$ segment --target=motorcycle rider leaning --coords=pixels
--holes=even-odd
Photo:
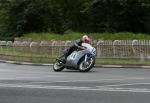
[[[83,50],[84,48],[83,46],[82,48],[82,43],[90,43],[90,39],[88,35],[83,35],[81,39],[80,40],[76,40],[73,44],[73,45],[68,48],[66,54],[65,53],[65,58],[63,59],[63,63],[65,63],[68,56],[74,51],[78,49],[79,49]]]

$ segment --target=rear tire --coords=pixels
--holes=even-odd
[[[79,67],[78,68],[79,68],[80,72],[87,72],[90,71],[94,66],[95,65],[95,58],[90,58],[90,61],[85,63],[84,59],[79,63]],[[89,62],[90,62],[90,63]],[[87,64],[86,63],[87,63]],[[88,63],[89,63],[89,64]]]
[[[61,63],[57,60],[56,60],[53,65],[53,69],[55,72],[59,72],[63,70],[64,68],[65,67],[61,64],[63,63]]]

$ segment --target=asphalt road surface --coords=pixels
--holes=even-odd
[[[30,66],[24,65],[6,64],[0,63],[0,103],[150,103],[150,69],[130,68],[93,68],[92,72],[85,73],[81,73],[77,71],[69,70],[65,70],[62,72],[53,72],[52,67],[46,66]]]

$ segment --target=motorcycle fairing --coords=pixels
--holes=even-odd
[[[78,63],[81,58],[89,51],[86,50],[83,50],[79,51],[75,51],[67,57],[67,59],[66,66],[69,67],[73,67],[78,68]]]

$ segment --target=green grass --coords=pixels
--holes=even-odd
[[[96,60],[96,64],[105,64],[103,65],[107,64],[108,66],[108,64],[112,65],[116,65],[118,64],[121,65],[119,64],[126,65],[150,65],[150,60],[146,60],[136,59],[130,58],[126,59],[120,58],[121,59],[117,58],[101,58]]]
[[[0,50],[0,59],[8,60],[19,61],[35,62],[36,63],[53,63],[54,59],[55,59],[59,56],[55,54],[52,55],[48,53],[33,52],[29,51],[24,51],[24,50],[20,48],[7,47],[3,46],[5,47],[1,47]]]
[[[107,32],[105,33],[87,33],[88,34],[89,34],[91,38],[95,40],[100,40],[98,39],[103,40],[135,40],[133,39],[140,40],[149,40],[150,38],[150,34],[144,34],[140,33],[136,34],[127,32],[111,33],[107,33]],[[24,36],[20,38],[30,39],[29,38],[33,40],[38,40],[36,41],[41,40],[74,40],[78,39],[82,37],[82,35],[86,34],[86,33],[72,32],[66,32],[64,35],[51,33],[32,33],[24,34]]]
[[[53,63],[55,57],[56,59],[57,55],[58,54],[53,54],[53,55],[45,53],[31,52],[27,52],[23,50],[21,50],[17,48],[5,47],[1,47],[0,52],[1,58],[13,60],[20,61],[38,62],[43,63]],[[137,34],[126,32],[121,32],[119,33],[88,33],[92,39],[97,40],[101,39],[102,40],[135,40],[133,39],[142,40],[150,40],[150,34]],[[36,41],[47,40],[75,40],[81,38],[82,35],[86,33],[72,32],[66,32],[64,35],[51,33],[32,33],[24,34],[24,36],[20,38],[29,39],[29,38]],[[150,64],[150,60],[146,60],[142,61],[139,59],[108,59],[102,58],[104,59],[98,59],[96,60],[96,64],[128,64],[130,65],[135,64],[139,65],[143,64],[148,65]]]
[[[49,33],[35,33],[23,34],[25,35],[21,38],[29,39],[27,38],[31,38],[33,40],[71,40],[78,39],[84,34],[80,33],[77,33],[73,32],[71,33],[67,33],[63,35],[59,34]]]
[[[36,58],[56,58],[57,56],[57,54],[50,55],[52,54],[49,53],[45,53],[41,52],[43,53],[38,52],[24,51],[24,49],[21,50],[20,48],[6,47],[2,47],[0,50],[0,54],[3,55],[8,55],[21,57]]]
[[[31,53],[33,52],[27,52],[19,48],[6,47],[2,47],[1,49],[0,47],[0,58],[3,59],[17,61],[24,61],[38,63],[53,63],[54,61],[58,56],[58,54],[54,54],[52,55],[48,53],[49,54],[45,53],[41,53],[39,52],[33,53],[35,52]],[[123,59],[119,58],[121,59],[117,58],[98,58],[100,59],[96,59],[96,64],[109,64],[111,65],[116,64],[131,65],[148,65],[150,64],[150,60],[146,59],[148,60],[143,60],[131,58],[126,59],[124,58],[125,59],[121,58]]]

